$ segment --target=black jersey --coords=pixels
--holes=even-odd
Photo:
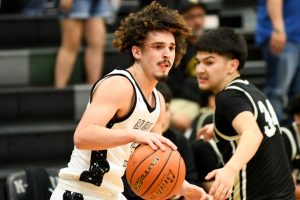
[[[261,200],[272,200],[276,199],[285,200],[290,200],[294,199],[294,186],[282,138],[278,121],[275,113],[270,103],[262,92],[258,90],[255,86],[246,81],[240,79],[236,79],[229,84],[224,90],[217,94],[216,98],[215,123],[215,131],[216,139],[223,143],[231,145],[224,145],[225,148],[219,150],[222,152],[224,161],[227,162],[234,153],[236,149],[240,137],[232,126],[232,122],[239,113],[246,111],[252,112],[263,135],[263,139],[256,153],[253,157],[241,170],[235,180],[233,195],[233,199]]]

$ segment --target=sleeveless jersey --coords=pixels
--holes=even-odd
[[[244,111],[251,111],[254,115],[259,128],[263,135],[263,139],[257,151],[250,161],[242,168],[237,176],[236,176],[232,195],[232,199],[237,199],[258,200],[262,199],[269,200],[279,199],[283,200],[294,199],[294,186],[289,167],[284,145],[280,131],[279,124],[273,108],[268,100],[262,92],[258,90],[255,86],[244,80],[236,79],[229,84],[224,90],[217,94],[216,99],[216,108],[214,117],[215,129],[215,137],[222,144],[224,148],[220,149],[223,155],[224,161],[227,162],[235,152],[239,141],[240,137],[232,126],[232,120],[240,113]]]
[[[76,192],[88,194],[92,196],[111,195],[114,193],[119,193],[123,192],[123,185],[121,177],[123,176],[130,155],[137,146],[135,143],[130,143],[125,145],[115,147],[104,150],[95,151],[85,150],[80,150],[74,147],[71,158],[67,168],[61,169],[59,175],[60,181],[64,186],[64,188]],[[157,122],[160,112],[160,101],[158,93],[155,88],[152,94],[155,99],[155,106],[151,108],[138,85],[128,70],[114,70],[103,78],[103,79],[94,84],[91,94],[89,105],[92,100],[92,95],[98,85],[104,80],[112,76],[122,76],[127,78],[132,85],[135,93],[134,104],[128,114],[122,118],[110,120],[106,127],[113,129],[139,129],[147,131],[150,131]]]

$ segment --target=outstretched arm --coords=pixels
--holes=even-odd
[[[204,189],[195,185],[191,184],[186,181],[185,180],[181,188],[179,194],[185,197],[186,200],[213,200],[212,196],[208,195],[204,190]]]
[[[213,171],[208,174],[206,178],[208,180],[214,177],[215,179],[214,183],[211,188],[209,192],[210,195],[213,195],[216,200],[228,198],[231,195],[234,182],[234,179],[237,174],[248,162],[256,153],[263,138],[263,136],[252,113],[248,111],[244,111],[236,116],[233,121],[232,124],[234,128],[240,136],[239,144],[238,145],[236,151],[229,161],[225,165],[224,167]]]

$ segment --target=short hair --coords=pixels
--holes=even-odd
[[[247,44],[244,38],[241,34],[237,34],[233,29],[225,27],[220,27],[220,28],[206,32],[199,38],[194,47],[197,52],[201,51],[206,52],[212,53],[216,53],[223,56],[226,56],[232,59],[236,59],[239,60],[239,65],[238,70],[242,69],[243,68],[246,61],[248,55]]]
[[[164,82],[160,81],[156,86],[156,89],[161,93],[164,98],[166,103],[170,103],[172,99],[173,94],[172,93],[172,92],[170,88],[167,84],[168,83]]]
[[[197,7],[200,8],[206,12],[207,9],[205,4],[202,1],[198,0],[182,0],[180,1],[179,2],[179,7],[178,9],[180,14],[183,14],[187,12],[192,9]]]
[[[115,32],[116,37],[113,41],[113,46],[117,47],[121,52],[129,51],[132,60],[134,60],[133,56],[131,53],[131,46],[139,46],[141,47],[144,41],[147,37],[150,31],[169,31],[174,35],[176,44],[175,54],[175,65],[177,66],[180,62],[180,61],[186,50],[186,43],[185,39],[191,34],[190,30],[186,25],[184,18],[175,10],[162,6],[155,1],[149,5],[145,7],[141,10],[135,13],[131,13],[131,14],[121,21],[121,25],[119,27]]]
[[[296,114],[300,114],[300,94],[295,96],[289,101],[289,104],[287,108],[289,115],[292,116]]]

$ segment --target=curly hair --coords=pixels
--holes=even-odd
[[[142,46],[143,43],[147,36],[150,31],[168,31],[174,35],[176,44],[175,54],[175,65],[177,66],[180,62],[180,61],[186,50],[186,43],[185,39],[192,33],[187,26],[185,21],[181,15],[175,10],[162,6],[158,3],[154,1],[152,3],[136,13],[132,13],[120,22],[121,24],[118,29],[114,33],[116,37],[113,41],[113,46],[117,48],[122,52],[131,51],[131,46]],[[130,54],[133,61],[134,59],[132,54]]]

